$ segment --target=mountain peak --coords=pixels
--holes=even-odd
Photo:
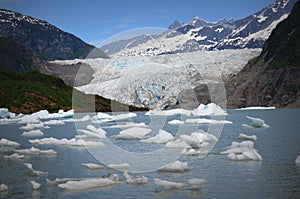
[[[174,20],[172,24],[168,27],[168,29],[173,30],[174,30],[179,27],[185,24],[183,24],[183,23],[177,20]]]
[[[207,22],[206,21],[202,19],[197,16],[195,16],[191,21],[189,24],[194,26],[197,27],[201,27],[207,25]]]

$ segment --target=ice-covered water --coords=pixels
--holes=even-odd
[[[148,178],[148,183],[138,185],[126,184],[123,172],[112,170],[97,160],[83,147],[56,145],[38,145],[29,143],[28,140],[33,138],[22,136],[21,124],[14,124],[0,125],[0,137],[15,141],[22,145],[17,149],[25,149],[33,146],[41,150],[53,149],[57,154],[50,155],[46,154],[32,155],[25,155],[24,160],[5,159],[3,155],[12,154],[6,149],[0,149],[0,184],[8,185],[8,191],[0,192],[0,198],[298,198],[300,194],[300,166],[296,164],[295,160],[300,153],[300,125],[299,121],[300,109],[274,109],[272,110],[229,110],[225,119],[234,123],[225,125],[218,142],[208,156],[201,158],[197,156],[183,156],[178,160],[188,163],[189,170],[182,173],[159,172],[155,171],[141,174]],[[46,178],[53,180],[57,178],[92,178],[101,177],[109,173],[115,173],[120,175],[122,183],[119,183],[104,187],[77,191],[66,191],[58,186],[46,186]],[[241,132],[247,135],[256,135],[257,140],[253,141],[257,150],[262,157],[263,161],[230,161],[225,154],[220,156],[219,152],[226,147],[230,146],[232,142],[239,142],[238,137]],[[124,149],[131,151],[137,151],[145,152],[157,149],[161,145],[142,143],[138,140],[117,140],[111,137],[119,133],[121,129],[105,128],[106,134],[115,144]],[[77,134],[74,123],[69,122],[62,125],[53,125],[48,129],[43,129],[44,135],[38,138],[52,137],[72,139]],[[175,182],[183,182],[193,178],[206,179],[204,183],[200,185],[201,189],[191,189],[187,186],[177,189],[168,190],[154,183],[154,178]],[[244,128],[241,124],[251,124],[247,116],[263,119],[270,127],[266,128]],[[31,163],[34,170],[48,172],[48,176],[34,176],[23,163]],[[132,120],[137,123],[143,122],[149,124],[151,119],[142,112]],[[166,122],[163,129],[175,136],[179,125],[170,124]],[[105,167],[102,169],[89,169],[81,163],[95,163]],[[41,184],[39,189],[33,191],[31,180]],[[169,116],[167,121],[180,119],[180,116]],[[200,129],[207,130],[209,124],[200,124]],[[113,123],[104,125],[115,125]]]

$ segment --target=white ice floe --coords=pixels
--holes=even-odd
[[[31,140],[28,141],[33,144],[48,145],[59,145],[76,146],[102,146],[104,145],[102,142],[98,141],[88,141],[81,139],[74,139],[76,138],[70,139],[65,139],[67,138],[59,139],[51,137],[50,138],[46,138]]]
[[[107,165],[107,167],[115,170],[123,170],[121,171],[129,170],[131,166],[129,166],[131,165],[127,163],[124,163],[120,164],[111,164]]]
[[[199,148],[204,148],[214,144],[218,141],[218,138],[213,135],[207,133],[202,130],[198,130],[198,131],[191,133],[191,135],[180,135],[180,139],[184,141],[189,145],[192,147]]]
[[[1,138],[0,143],[0,147],[18,147],[21,145],[18,143],[4,138]]]
[[[58,187],[63,188],[67,190],[71,190],[74,191],[79,190],[83,190],[95,188],[103,187],[111,185],[116,184],[116,182],[110,179],[106,178],[93,178],[89,179],[85,179],[77,181],[68,181],[64,183],[58,185]]]
[[[3,157],[4,159],[17,160],[22,160],[24,157],[24,155],[21,155],[17,153],[14,153],[10,155],[4,155]]]
[[[20,135],[22,136],[27,137],[39,137],[44,135],[44,134],[41,130],[37,129],[38,130],[33,130],[24,132]]]
[[[114,125],[108,126],[103,126],[103,128],[118,128],[122,129],[124,128],[139,127],[146,127],[148,126],[144,123],[139,123],[127,122],[129,123],[121,124]]]
[[[194,156],[202,154],[204,152],[199,151],[201,150],[196,150],[192,148],[188,148],[190,149],[184,149],[182,154],[188,156]]]
[[[232,124],[232,122],[231,121],[223,120],[206,119],[204,118],[198,118],[196,119],[187,119],[186,122],[187,123],[205,124]]]
[[[276,109],[276,107],[264,107],[259,106],[255,107],[250,107],[235,109],[236,110],[269,110]]]
[[[60,121],[67,122],[86,122],[91,120],[91,117],[89,115],[85,115],[87,116],[83,116],[82,118],[74,118],[64,119]]]
[[[177,125],[181,125],[185,123],[184,121],[178,120],[172,120],[168,122],[168,124]]]
[[[45,124],[43,125],[63,125],[66,123],[64,121],[60,120],[50,120],[42,122]]]
[[[190,148],[191,146],[187,144],[184,140],[178,139],[174,140],[176,141],[171,141],[167,143],[166,143],[165,147],[169,149],[183,149]]]
[[[123,171],[125,172],[123,173],[125,178],[126,178],[126,183],[129,184],[137,184],[135,185],[142,184],[147,184],[148,182],[148,178],[143,175],[133,176],[129,175],[127,171]]]
[[[97,128],[95,126],[91,125],[87,125],[87,127],[85,127],[89,130],[76,130],[83,133],[87,136],[94,137],[102,139],[106,138],[106,133],[101,127]]]
[[[240,133],[238,137],[238,139],[243,140],[257,140],[257,136],[253,135],[248,135],[241,133]]]
[[[74,109],[72,109],[67,111],[61,110],[59,110],[58,113],[52,113],[52,114],[50,113],[40,116],[40,119],[52,119],[67,118],[72,118],[74,115]]]
[[[199,189],[199,185],[200,185],[206,182],[206,180],[204,179],[193,178],[188,180],[187,179],[186,184],[187,184],[193,187],[191,188],[193,189]]]
[[[31,163],[22,163],[34,174],[40,176],[47,176],[48,174],[48,172],[46,172],[34,170]]]
[[[115,115],[110,115],[105,113],[99,112],[98,111],[97,116],[93,117],[92,120],[98,122],[102,123],[116,121],[120,121],[129,119],[137,116],[137,114],[135,113],[129,112],[131,113],[126,113]]]
[[[231,146],[226,149],[225,150],[220,152],[220,154],[228,154],[228,158],[231,160],[236,161],[252,161],[250,160],[257,161],[261,161],[262,159],[261,155],[258,153],[256,149],[254,149],[254,143],[251,141],[244,141],[240,143],[236,142],[232,142]]]
[[[147,143],[164,144],[173,140],[174,138],[174,136],[170,133],[167,132],[167,131],[160,129],[158,134],[153,137],[147,138],[148,139],[143,139],[139,142]]]
[[[87,168],[93,170],[102,169],[105,168],[101,165],[96,164],[92,163],[83,163],[81,164],[87,167]]]
[[[175,161],[175,162],[168,164],[158,169],[158,171],[167,172],[177,172],[181,173],[189,170],[188,165],[188,163],[184,163],[180,161]]]
[[[28,130],[29,132],[29,130],[38,129],[43,129],[50,128],[49,126],[45,126],[43,122],[39,122],[41,123],[28,123],[24,126],[22,126],[18,129],[24,130]]]
[[[134,139],[142,139],[151,132],[151,129],[147,128],[137,127],[131,127],[133,128],[126,129],[122,131],[118,134],[113,136],[114,138],[119,139],[129,139],[127,140]]]
[[[3,183],[0,185],[0,192],[3,192],[8,191],[8,186]]]
[[[37,181],[30,181],[31,184],[34,190],[36,190],[40,188],[41,186],[41,184],[36,182]]]
[[[14,150],[14,152],[22,155],[53,155],[57,154],[57,152],[51,149],[47,150],[41,150],[34,147],[32,147],[28,149],[24,149]]]
[[[300,154],[299,156],[297,156],[296,160],[295,158],[295,163],[298,164],[300,164]]]
[[[162,186],[167,189],[178,189],[184,186],[185,184],[186,183],[178,182],[174,182],[163,180],[156,178],[154,178],[155,185],[156,184]]]
[[[87,178],[56,178],[55,180],[51,180],[47,178],[46,177],[46,181],[47,185],[51,185],[52,186],[65,183],[68,181],[79,181]]]
[[[247,128],[251,127],[249,128],[267,128],[270,126],[266,124],[265,121],[259,118],[249,117],[251,116],[245,116],[253,122],[249,125],[245,124],[242,125],[242,126]]]
[[[21,117],[23,116],[22,114],[16,115],[15,113],[9,112],[10,111],[6,108],[0,108],[0,124],[10,124],[19,122]]]

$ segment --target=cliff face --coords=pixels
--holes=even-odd
[[[288,18],[279,24],[274,30],[267,41],[265,43],[260,56],[252,60],[250,60],[243,70],[236,76],[226,83],[228,102],[228,108],[232,108],[250,106],[265,106],[288,107],[300,107],[300,42],[300,2],[297,2]]]

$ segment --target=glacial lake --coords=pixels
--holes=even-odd
[[[18,129],[22,124],[14,124],[0,125],[0,138],[5,138],[22,144],[18,149],[24,149],[34,147],[45,150],[52,149],[56,151],[57,155],[26,155],[22,161],[4,159],[4,155],[13,153],[5,150],[0,150],[0,183],[8,185],[8,191],[0,192],[0,198],[89,198],[221,198],[300,198],[300,165],[295,164],[295,159],[300,153],[300,109],[274,109],[272,110],[227,110],[228,114],[225,119],[234,123],[224,125],[222,132],[217,143],[207,156],[203,157],[193,156],[183,156],[178,159],[183,162],[188,162],[189,171],[182,173],[159,172],[155,171],[139,174],[148,177],[148,183],[141,185],[131,185],[124,182],[123,172],[109,169],[102,163],[95,159],[88,150],[83,147],[52,145],[43,145],[31,144],[27,140],[46,137],[65,138],[72,139],[77,133],[74,123],[67,123],[63,125],[54,125],[50,128],[42,130],[45,134],[40,137],[29,138],[21,136],[23,130]],[[109,173],[115,173],[120,175],[122,183],[105,187],[78,191],[67,191],[56,186],[47,185],[46,178],[53,180],[57,178],[91,178],[100,177]],[[237,138],[240,133],[258,136],[254,142],[254,146],[262,157],[263,161],[230,161],[226,155],[220,155],[219,152],[224,148],[230,146],[233,141],[240,142]],[[200,185],[200,189],[192,189],[185,187],[178,189],[166,189],[154,183],[154,178],[178,182],[193,178],[199,178],[207,180],[204,184]],[[119,129],[104,129],[114,144],[130,151],[136,151],[135,147],[140,147],[139,140],[115,140],[110,136],[117,133]],[[261,118],[271,127],[268,128],[245,128],[241,125],[250,123],[246,116]],[[34,169],[48,172],[48,176],[33,176],[23,164],[24,162],[32,164]],[[148,124],[151,120],[143,112],[139,112],[137,117],[131,119],[135,122],[144,122]],[[104,169],[94,170],[88,169],[81,163],[94,163],[103,165]],[[165,123],[164,129],[175,135],[179,127]],[[145,152],[155,150],[162,146],[155,144],[143,144]],[[41,184],[40,190],[33,190],[30,183],[31,179]],[[199,125],[200,129],[207,130],[208,125]],[[179,118],[177,116],[167,117],[168,121]]]

